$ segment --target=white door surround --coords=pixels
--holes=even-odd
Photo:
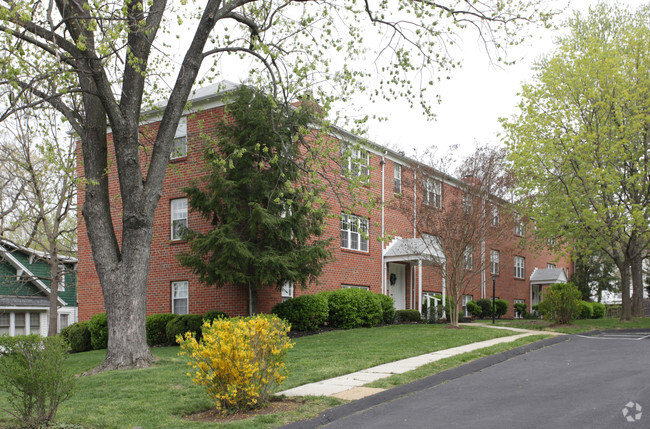
[[[389,273],[388,278],[388,290],[389,294],[394,300],[394,305],[396,310],[401,310],[406,309],[406,267],[404,264],[392,263],[388,263],[388,269]]]

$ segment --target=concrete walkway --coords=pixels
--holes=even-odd
[[[386,390],[384,389],[363,387],[365,384],[397,374],[401,374],[415,369],[426,364],[450,357],[499,344],[511,342],[527,336],[543,334],[560,335],[552,332],[537,331],[488,325],[480,325],[488,328],[509,330],[519,332],[519,334],[505,337],[501,337],[425,354],[369,368],[346,375],[307,384],[276,393],[277,395],[294,396],[330,396],[346,400],[356,400]],[[477,324],[466,324],[470,326],[477,326]]]

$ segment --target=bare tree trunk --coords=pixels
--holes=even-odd
[[[632,320],[632,315],[630,297],[630,263],[626,260],[619,265],[619,269],[621,277],[621,285],[622,307],[620,319],[622,321],[628,321]]]
[[[632,317],[644,317],[645,312],[644,307],[643,293],[644,289],[643,278],[643,259],[639,251],[635,256],[631,258],[631,277],[633,289],[632,304]]]
[[[48,336],[55,336],[58,332],[58,285],[62,274],[59,269],[58,258],[55,253],[50,253],[50,257],[49,261],[50,265],[50,284],[49,309]]]

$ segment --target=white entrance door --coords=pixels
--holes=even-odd
[[[397,310],[401,310],[406,309],[406,286],[405,265],[399,264],[389,263],[388,290],[390,295],[394,300],[394,305]]]

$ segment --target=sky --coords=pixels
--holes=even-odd
[[[369,139],[393,149],[401,149],[408,155],[413,155],[415,150],[419,153],[433,146],[446,152],[454,145],[459,145],[453,155],[461,156],[470,154],[476,143],[496,145],[503,145],[498,135],[502,128],[497,120],[501,117],[512,117],[517,111],[516,107],[519,102],[517,94],[523,82],[531,82],[534,73],[532,67],[540,55],[552,52],[556,31],[539,31],[523,44],[509,51],[512,59],[521,58],[514,66],[494,65],[475,40],[469,37],[463,40],[461,56],[463,67],[454,74],[452,79],[436,87],[443,100],[434,110],[437,117],[435,121],[429,121],[417,110],[410,110],[406,104],[374,107],[380,112],[390,116],[389,121],[381,123],[370,123],[368,130]],[[563,16],[570,16],[573,10],[585,11],[599,2],[590,0],[574,0],[568,2],[568,8]],[[634,9],[649,2],[641,0],[620,0]]]

